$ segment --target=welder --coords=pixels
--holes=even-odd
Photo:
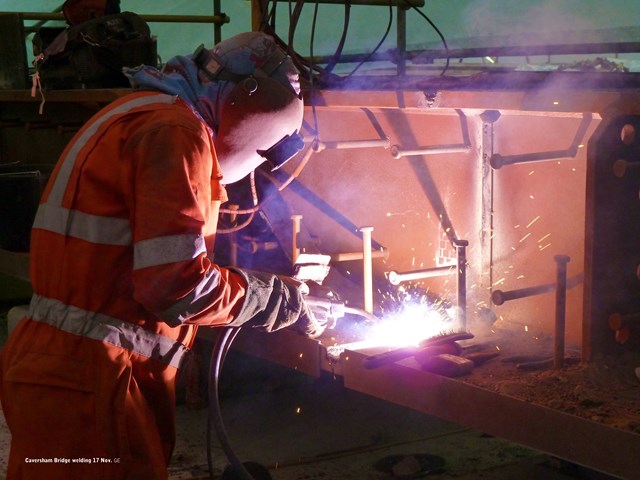
[[[250,31],[227,39],[210,49],[199,48],[193,54],[174,57],[161,70],[145,65],[126,71],[134,90],[103,108],[85,124],[62,153],[42,197],[32,231],[30,257],[33,294],[28,313],[11,334],[1,354],[1,401],[12,438],[7,479],[108,478],[165,479],[175,439],[175,381],[178,368],[187,356],[198,327],[238,326],[271,332],[290,326],[311,337],[323,331],[325,321],[304,302],[304,284],[286,276],[221,267],[214,262],[213,249],[219,205],[226,200],[225,185],[240,180],[265,161],[276,169],[300,149],[303,105],[297,71],[289,55],[268,35]]]

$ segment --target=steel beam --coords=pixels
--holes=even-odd
[[[337,360],[327,356],[327,340],[320,341],[307,339],[294,332],[285,330],[271,334],[265,334],[248,331],[241,334],[233,348],[317,377],[323,370],[344,378],[344,387],[402,406],[474,429],[613,476],[627,479],[636,478],[640,467],[640,435],[630,431],[617,429],[600,423],[497,393],[465,382],[421,370],[416,362],[411,359],[374,369],[366,369],[363,365],[367,353],[345,350]]]

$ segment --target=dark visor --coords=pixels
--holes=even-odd
[[[303,148],[304,144],[303,137],[295,130],[291,135],[287,135],[267,150],[257,150],[257,153],[271,163],[273,171],[278,169],[293,157]]]

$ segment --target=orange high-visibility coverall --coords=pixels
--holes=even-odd
[[[31,277],[34,293],[27,318],[21,321],[1,352],[1,396],[4,414],[13,437],[7,479],[165,479],[175,437],[175,379],[178,365],[199,325],[228,325],[242,306],[246,284],[240,275],[213,264],[211,256],[219,204],[226,198],[210,132],[198,116],[175,96],[141,91],[121,98],[101,111],[80,130],[63,153],[44,192],[31,235]]]

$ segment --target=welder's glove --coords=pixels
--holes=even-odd
[[[275,275],[270,273],[231,268],[231,270],[239,274],[244,278],[247,285],[247,290],[242,308],[234,320],[229,326],[236,326],[247,325],[268,332],[276,331],[295,324],[298,331],[312,338],[318,336],[324,331],[324,327],[317,321],[303,297],[309,290],[306,284],[290,277]]]
[[[332,290],[313,281],[307,281],[306,283],[309,289],[309,291],[304,298],[316,320],[325,329],[333,329],[336,325],[338,319],[344,317],[344,304],[341,303],[336,293]]]

